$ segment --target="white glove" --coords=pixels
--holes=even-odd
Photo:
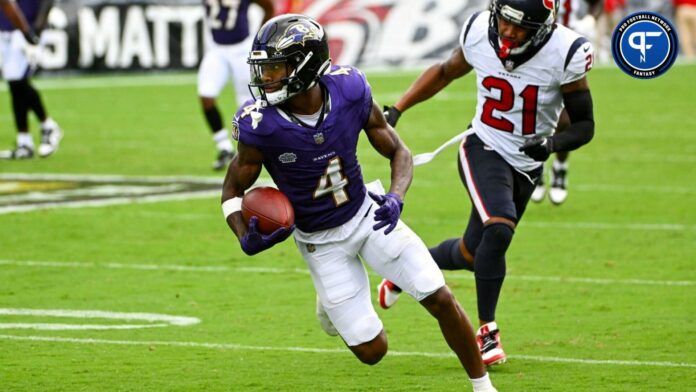
[[[34,69],[38,66],[41,56],[42,48],[39,42],[39,37],[32,31],[24,34],[25,38],[25,43],[22,50],[31,68]]]
[[[38,65],[41,58],[41,53],[43,48],[39,45],[32,44],[28,42],[23,46],[23,51],[28,63],[31,68],[36,68]]]

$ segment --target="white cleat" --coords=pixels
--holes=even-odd
[[[546,189],[543,183],[540,183],[540,184],[536,186],[531,196],[531,200],[536,203],[542,202],[546,194]]]
[[[552,187],[549,191],[549,198],[552,203],[556,205],[560,205],[561,204],[566,200],[568,193],[568,191],[564,188],[558,188]]]
[[[58,125],[54,122],[50,128],[42,129],[41,142],[38,149],[38,153],[41,158],[47,157],[56,152],[58,148],[63,135],[62,131]]]
[[[322,330],[330,336],[338,336],[339,334],[335,327],[329,318],[329,317],[320,301],[319,297],[317,295],[316,300],[316,315],[320,323]]]
[[[556,205],[562,204],[566,199],[568,195],[567,186],[567,181],[568,163],[566,162],[562,163],[556,160],[553,164],[551,174],[551,187],[549,191],[549,198],[552,203]]]
[[[402,290],[393,283],[387,279],[383,279],[377,287],[379,302],[380,306],[384,309],[389,309],[397,301]]]

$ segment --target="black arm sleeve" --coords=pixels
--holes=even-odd
[[[581,91],[576,91],[563,95],[565,108],[569,116],[571,123],[563,132],[557,133],[551,137],[552,141],[553,151],[569,151],[574,150],[590,142],[594,135],[594,128],[593,107],[592,98],[589,90],[583,90]]]

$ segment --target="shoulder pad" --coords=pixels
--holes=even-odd
[[[349,101],[356,101],[362,99],[365,94],[365,90],[370,87],[365,76],[359,69],[349,66],[332,66],[329,72],[322,77],[322,80],[329,85],[333,85],[337,86],[342,95]]]

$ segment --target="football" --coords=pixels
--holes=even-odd
[[[259,187],[253,189],[245,194],[242,200],[241,210],[243,218],[248,226],[251,216],[258,216],[258,231],[264,234],[269,234],[281,227],[288,227],[294,224],[294,210],[289,200],[283,193],[276,189],[271,187]]]

